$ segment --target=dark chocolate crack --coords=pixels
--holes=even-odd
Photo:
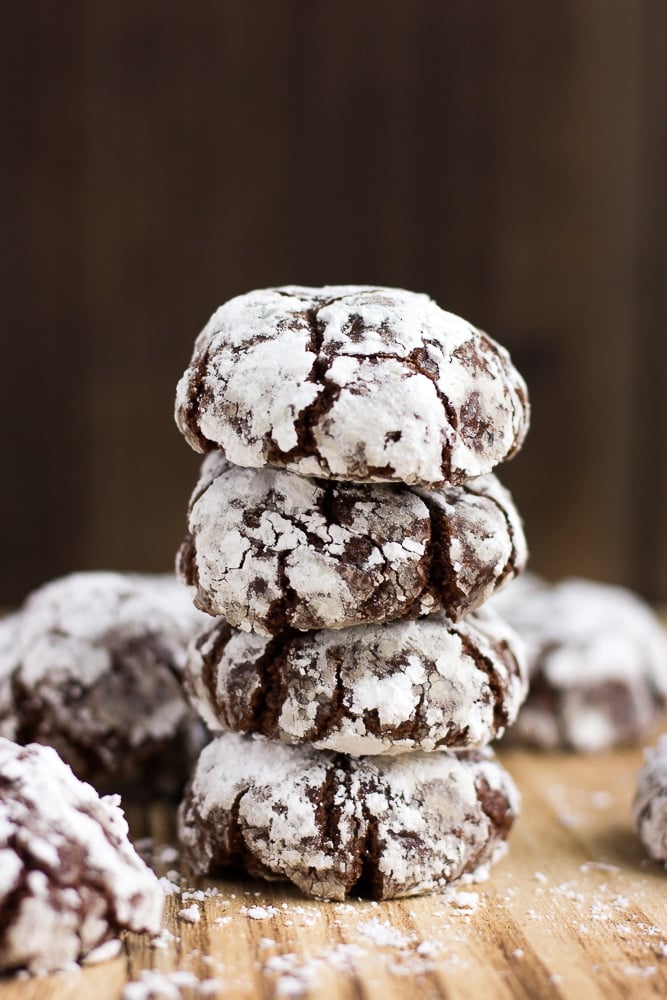
[[[204,453],[217,448],[216,444],[205,437],[200,428],[200,413],[205,405],[210,405],[213,401],[213,394],[207,383],[207,374],[210,361],[210,354],[208,349],[203,351],[190,367],[188,371],[187,384],[187,401],[185,405],[179,408],[178,415],[179,426],[184,429],[188,442],[194,450]]]
[[[478,800],[484,813],[488,818],[493,828],[494,834],[500,839],[506,838],[513,823],[514,817],[507,795],[497,789],[491,788],[485,778],[481,776],[476,780],[475,784]]]
[[[489,658],[485,656],[469,637],[460,630],[456,630],[462,643],[464,652],[474,663],[478,670],[486,674],[494,702],[493,707],[494,727],[497,733],[506,727],[508,720],[506,704],[507,691],[505,685],[502,684],[496,668]],[[511,656],[510,663],[510,673],[516,671],[516,660]],[[508,652],[506,643],[501,643],[503,652]]]

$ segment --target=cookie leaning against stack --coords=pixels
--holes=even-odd
[[[199,608],[219,618],[191,647],[185,678],[193,703],[218,736],[201,755],[180,810],[180,835],[196,870],[210,874],[236,864],[257,876],[290,879],[311,895],[341,899],[354,892],[378,899],[427,891],[482,874],[500,852],[519,805],[513,782],[484,746],[513,722],[526,691],[526,671],[512,631],[489,611],[471,613],[525,567],[526,549],[520,517],[491,470],[519,450],[528,426],[527,389],[505,350],[469,323],[444,311],[426,296],[395,289],[355,286],[315,288],[291,287],[255,291],[227,302],[215,313],[196,341],[192,362],[178,385],[175,419],[193,448],[210,452],[190,503],[188,533],[179,554],[178,569]]]

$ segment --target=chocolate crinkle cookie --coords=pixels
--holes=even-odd
[[[412,754],[399,757],[353,757],[225,733],[210,743],[202,753],[179,813],[180,836],[196,872],[215,875],[230,866],[242,866],[251,875],[292,881],[307,895],[340,900],[351,894],[379,900],[440,889],[465,878],[479,880],[487,875],[488,867],[504,850],[506,836],[518,811],[518,795],[509,775],[490,757],[490,752]]]
[[[366,286],[332,286],[319,289],[291,286],[254,291],[230,300],[216,311],[196,341],[192,362],[177,386],[176,417],[181,432],[198,452],[221,448],[231,462],[244,467],[280,466],[305,476],[365,482],[400,482],[428,487],[459,483],[486,473],[519,450],[527,430],[529,410],[525,384],[504,348],[463,319],[444,311],[425,295],[397,289]]]
[[[53,746],[79,777],[94,784],[99,790],[146,795],[180,795],[186,776],[204,741],[203,728],[191,711],[182,690],[181,677],[188,643],[210,619],[193,608],[186,592],[174,577],[125,575],[118,573],[95,572],[74,574],[49,583],[31,594],[20,611],[2,624],[0,635],[0,733],[22,744],[37,742]]]
[[[160,929],[164,894],[155,875],[138,856],[127,838],[127,825],[116,795],[100,799],[91,785],[78,781],[52,748],[36,745],[22,747],[0,737],[0,972],[24,969],[32,973],[45,973],[66,968],[124,930],[155,933]]]
[[[645,751],[645,762],[638,775],[636,793],[633,805],[633,815],[636,829],[643,844],[652,858],[667,865],[667,735],[662,735],[655,748],[650,748]]]
[[[562,748],[585,752],[639,743],[667,704],[667,636],[650,606],[628,589],[581,579],[567,579],[553,585],[530,574],[516,580],[490,603],[509,623],[525,642],[530,680],[529,694],[508,739],[546,749]]]
[[[224,616],[230,625],[272,635],[290,626],[300,630],[335,628],[425,614],[442,607],[454,621],[475,608],[522,570],[528,556],[521,521],[509,494],[491,473],[464,485],[425,491],[401,485],[352,484],[310,479],[276,469],[253,470],[231,466],[219,452],[208,455],[190,504],[187,537],[179,552],[178,569],[184,582],[194,588],[195,604],[208,614]]]
[[[518,638],[494,613],[481,609],[456,625],[439,613],[420,620],[302,633],[292,630],[272,639],[241,632],[220,621],[191,645],[185,679],[193,704],[210,729],[257,733],[288,743],[303,743],[352,755],[380,754],[395,755],[417,750],[432,751],[442,747],[466,748],[483,746],[511,725],[527,692],[527,676]]]

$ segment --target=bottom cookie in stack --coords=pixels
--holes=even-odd
[[[240,866],[250,875],[293,882],[307,895],[339,901],[351,895],[379,900],[428,892],[462,881],[478,881],[486,877],[488,866],[505,851],[505,838],[518,812],[519,796],[511,779],[488,750],[417,752],[396,757],[376,756],[358,758],[304,746],[289,746],[258,737],[227,733],[219,736],[203,750],[179,812],[179,835],[197,874],[215,875]]]

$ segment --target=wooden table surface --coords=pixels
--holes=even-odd
[[[135,836],[153,837],[153,856],[160,871],[182,886],[167,897],[164,932],[157,945],[140,936],[126,936],[120,956],[80,971],[37,979],[0,979],[0,1000],[65,1000],[88,996],[97,1000],[118,1000],[129,979],[144,982],[129,989],[128,1000],[138,997],[303,998],[354,1000],[365,998],[493,998],[540,997],[595,998],[667,996],[667,873],[647,859],[632,829],[629,810],[641,757],[640,751],[624,751],[598,756],[551,756],[506,751],[502,757],[524,796],[523,812],[511,836],[509,852],[484,883],[452,892],[377,904],[355,900],[344,904],[315,902],[282,885],[243,881],[189,883],[177,877],[178,861],[165,845],[173,841],[173,816],[160,806],[130,814]],[[165,973],[155,980],[147,969]],[[150,993],[151,983],[163,991]]]

